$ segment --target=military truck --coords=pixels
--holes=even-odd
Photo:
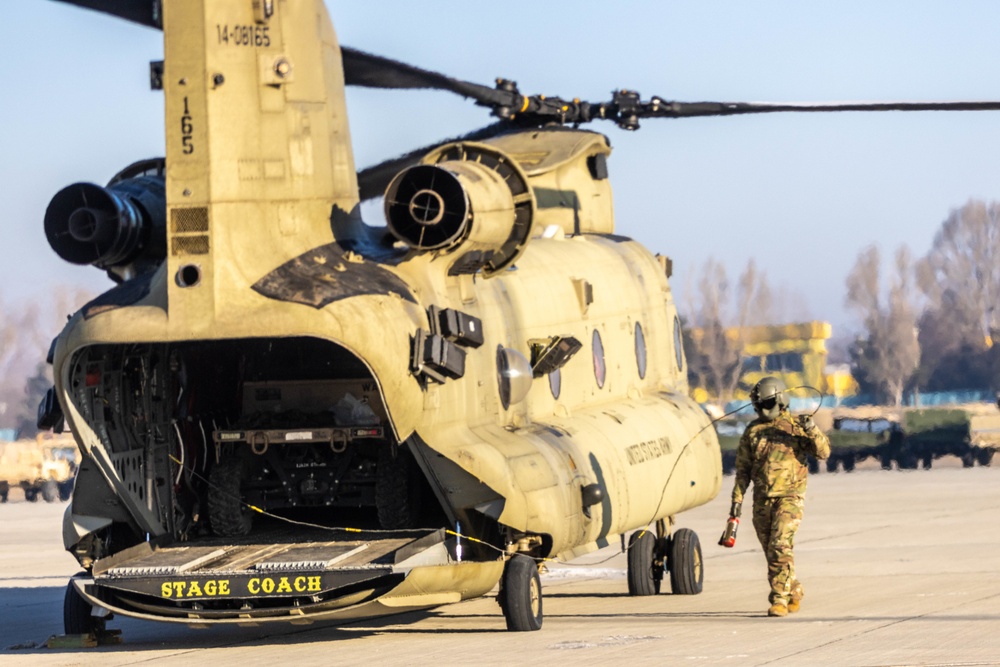
[[[977,464],[990,466],[995,450],[1000,447],[1000,414],[994,406],[986,404],[969,404],[960,406],[892,409],[872,407],[839,409],[832,413],[832,428],[827,431],[831,441],[831,456],[827,463],[827,471],[835,471],[840,467],[846,471],[854,470],[855,464],[868,458],[876,458],[884,470],[892,469],[893,463],[899,470],[930,469],[935,459],[950,455],[958,457],[966,468]]]
[[[876,459],[883,470],[913,470],[919,467],[929,469],[935,460],[945,456],[957,456],[968,469],[974,465],[989,466],[1000,444],[1000,413],[994,405],[976,403],[959,406],[924,408],[890,408],[866,406],[820,410],[815,416],[816,422],[830,438],[830,455],[825,466],[828,473],[840,470],[851,472],[857,464],[868,459]],[[722,471],[730,475],[736,466],[736,447],[750,416],[739,419],[724,419],[716,423],[722,455]],[[809,460],[810,473],[820,469],[816,461]]]
[[[44,433],[38,435],[36,439],[25,439],[0,444],[0,502],[7,502],[10,489],[15,486],[23,489],[25,500],[35,503],[40,497],[47,502],[65,501],[70,498],[79,462],[79,451],[70,434],[58,435]]]
[[[1000,412],[992,404],[969,404],[960,406],[897,409],[872,406],[820,410],[815,416],[816,423],[830,436],[831,454],[824,464],[827,471],[853,471],[858,463],[871,459],[877,460],[883,469],[911,470],[920,467],[931,469],[934,460],[949,455],[958,457],[966,468],[976,465],[989,466],[1000,444]],[[722,454],[723,471],[727,474],[734,472],[736,452],[740,436],[748,421],[725,419],[716,423]],[[819,470],[818,463],[810,459],[810,472]]]
[[[906,410],[905,415],[906,445],[903,449],[902,456],[898,461],[900,468],[915,467],[918,461],[926,468],[930,468],[932,461],[945,455],[953,455],[959,457],[965,467],[971,467],[977,463],[984,466],[990,465],[995,452],[1000,446],[1000,415],[995,406],[988,404],[972,404],[963,406]]]
[[[854,408],[840,408],[834,411],[821,410],[817,417],[817,422],[830,438],[831,454],[825,463],[826,470],[831,473],[841,469],[847,472],[853,471],[858,463],[870,459],[878,460],[883,469],[890,469],[893,461],[902,455],[904,431],[901,424],[902,417],[900,412],[874,406],[865,406]]]

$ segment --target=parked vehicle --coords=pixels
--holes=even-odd
[[[47,502],[64,501],[70,498],[79,462],[79,450],[70,434],[59,435],[43,432],[35,440],[25,439],[0,444],[0,502],[7,502],[10,488],[22,487],[26,501],[35,502],[40,497]]]

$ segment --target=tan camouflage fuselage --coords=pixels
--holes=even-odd
[[[66,546],[80,554],[85,538],[116,523],[168,541],[180,530],[169,481],[183,479],[199,450],[183,451],[211,419],[191,412],[222,410],[214,377],[236,377],[236,366],[256,362],[245,349],[288,351],[309,343],[351,363],[375,389],[374,411],[385,418],[387,440],[412,452],[450,523],[493,531],[500,550],[530,549],[532,555],[572,557],[607,544],[618,535],[709,501],[722,484],[718,442],[705,414],[688,396],[679,320],[668,280],[670,262],[628,239],[614,236],[610,185],[587,164],[611,152],[604,136],[582,131],[525,131],[463,148],[499,152],[531,188],[513,201],[532,210],[530,231],[502,271],[454,272],[461,249],[406,250],[360,219],[355,171],[347,126],[340,52],[321,0],[286,0],[266,23],[256,20],[249,1],[172,0],[163,4],[165,41],[167,260],[138,283],[128,281],[76,314],[58,340],[54,364],[59,399],[88,460],[73,501],[91,509],[69,512],[64,532]],[[454,572],[430,568],[408,570],[406,583],[361,610],[344,602],[339,618],[417,608],[484,594],[500,577],[499,553],[479,563],[465,562]],[[434,331],[430,307],[460,311],[482,321],[483,345],[466,351],[462,375],[440,381],[422,375],[414,360],[414,341],[420,331]],[[526,396],[505,406],[498,385],[497,350],[515,350],[531,358],[530,341],[571,335],[584,345],[558,374],[535,378]],[[126,433],[128,425],[93,388],[121,361],[136,378],[149,377],[122,402],[151,424],[146,440]],[[586,508],[580,498],[587,485],[599,485],[603,499]],[[116,505],[113,514],[93,510],[106,500]],[[205,622],[241,622],[234,615]]]

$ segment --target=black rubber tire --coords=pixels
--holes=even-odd
[[[393,530],[417,527],[419,523],[422,495],[421,473],[411,454],[406,449],[391,445],[380,448],[377,464],[375,496],[378,519],[382,529]]]
[[[60,501],[67,501],[71,498],[75,484],[75,477],[58,484],[58,493]]]
[[[105,631],[106,619],[91,616],[92,606],[79,593],[71,580],[67,585],[64,600],[63,616],[64,626],[64,633],[68,635],[95,634]]]
[[[842,457],[842,464],[844,472],[851,472],[855,470],[856,464],[856,456],[853,454],[849,454]]]
[[[30,488],[24,488],[24,495],[26,502],[37,502],[39,494],[38,489]]]
[[[537,566],[532,558],[522,555],[514,555],[506,564],[502,575],[499,598],[508,631],[536,631],[542,627],[543,617],[541,585]]]
[[[907,452],[899,453],[897,460],[898,469],[903,470],[914,470],[917,468],[919,460],[916,454]]]
[[[820,469],[820,465],[818,460],[811,456],[809,456],[807,462],[808,472],[811,474],[815,474],[819,473]]]
[[[980,466],[990,466],[994,457],[995,450],[990,448],[981,448],[977,450],[976,459]]]
[[[8,503],[9,487],[9,483],[5,482],[0,482],[0,503]]]
[[[695,532],[689,529],[683,528],[675,532],[670,542],[669,564],[671,588],[673,594],[690,595],[702,593],[704,575],[704,567],[699,538]]]
[[[42,498],[49,503],[56,502],[59,498],[59,491],[58,484],[55,480],[49,479],[43,482],[40,491]]]
[[[253,514],[243,501],[241,493],[241,484],[245,466],[243,460],[237,457],[228,457],[221,460],[214,466],[209,476],[208,505],[208,514],[213,533],[223,537],[237,537],[249,534],[253,521]]]
[[[975,462],[975,457],[973,451],[970,449],[960,456],[964,468],[970,468],[974,466]]]
[[[929,471],[932,467],[933,460],[933,456],[929,455],[925,455],[921,460],[921,464],[922,468]]]
[[[661,566],[657,566],[657,541],[655,535],[647,530],[633,532],[630,538],[627,556],[627,579],[629,596],[646,596],[655,595],[660,592],[663,570]]]
[[[826,471],[832,473],[837,471],[838,457],[832,456],[826,460],[825,468],[826,466]]]
[[[893,459],[891,455],[887,454],[880,454],[878,458],[879,458],[880,466],[882,470],[892,470]]]

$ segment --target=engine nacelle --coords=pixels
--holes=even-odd
[[[463,143],[443,146],[424,158],[423,163],[400,172],[389,185],[385,198],[385,213],[390,231],[399,239],[417,251],[462,252],[448,270],[452,274],[475,273],[482,270],[487,277],[511,265],[523,251],[530,236],[535,206],[534,198],[524,173],[514,160],[495,148],[482,144]]]
[[[51,247],[62,259],[75,264],[90,264],[103,269],[112,269],[132,264],[138,260],[157,261],[166,258],[166,204],[164,180],[162,176],[142,176],[120,181],[106,188],[90,183],[77,183],[64,188],[55,195],[47,208],[44,220],[44,229]]]

